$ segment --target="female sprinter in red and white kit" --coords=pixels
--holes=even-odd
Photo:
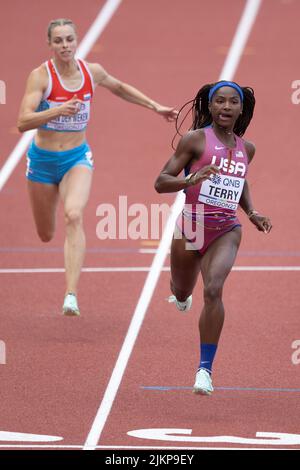
[[[173,108],[163,106],[149,98],[135,88],[111,76],[101,65],[88,63],[75,57],[77,45],[76,27],[71,20],[60,19],[49,22],[48,30],[48,41],[53,57],[32,71],[29,76],[18,119],[18,130],[22,132],[32,129],[38,129],[27,154],[28,163],[26,172],[30,200],[38,235],[42,241],[49,242],[54,235],[57,203],[60,198],[63,202],[65,218],[66,235],[64,249],[66,280],[66,288],[63,309],[65,315],[80,315],[77,299],[77,288],[85,252],[85,236],[83,226],[83,212],[89,198],[93,169],[92,152],[86,140],[86,129],[90,116],[90,108],[94,91],[97,85],[104,87],[123,99],[154,111],[169,121],[176,119],[177,111]]]

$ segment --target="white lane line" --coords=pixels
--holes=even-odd
[[[151,267],[134,313],[126,336],[104,395],[83,448],[85,450],[93,450],[97,445],[119,388],[122,379],[130,356],[150,302],[171,243],[172,236],[177,215],[183,208],[185,197],[181,191],[176,196],[172,211],[166,225],[161,241]],[[245,45],[256,17],[260,4],[260,0],[247,0],[244,10],[237,29],[239,32],[239,40]],[[236,48],[234,41],[231,46],[222,71],[220,77],[221,79],[225,78],[230,80],[234,74],[242,53],[244,49]],[[233,40],[236,41],[236,34]]]
[[[234,266],[231,271],[248,272],[280,272],[285,271],[287,272],[300,271],[300,266]],[[87,267],[82,269],[82,272],[93,273],[101,273],[118,272],[122,273],[135,272],[151,272],[152,266],[147,267]],[[65,273],[65,268],[4,268],[0,270],[0,274],[32,274]],[[164,266],[159,270],[165,272],[170,272],[170,267]]]
[[[77,50],[77,56],[78,56],[84,59],[87,55],[103,31],[120,4],[122,0],[107,0],[105,4],[99,13],[94,22],[91,26],[83,39],[80,43]],[[21,159],[37,130],[31,130],[24,133],[4,164],[0,171],[0,191],[1,191]]]
[[[155,254],[157,252],[157,248],[142,248],[137,251],[141,254]],[[169,250],[168,250],[169,252],[171,251]]]
[[[300,271],[300,266],[234,266],[232,270],[235,271]]]
[[[194,446],[189,447],[183,446],[174,447],[168,446],[127,446],[121,445],[111,446],[99,445],[95,446],[95,449],[108,450],[164,450],[166,454],[168,450],[266,450],[291,450],[291,448],[273,447],[263,448],[255,447],[255,444],[251,447],[244,447],[241,443],[241,447],[198,447]],[[82,445],[11,445],[0,445],[0,448],[21,448],[28,449],[32,448],[45,449],[51,448],[52,449],[82,449]],[[293,446],[292,448],[296,450],[300,448]]]
[[[23,134],[16,146],[7,159],[0,171],[0,191],[1,191],[12,173],[24,154],[29,144],[36,132],[35,130],[30,130]]]
[[[122,1],[123,0],[107,0],[93,23],[87,32],[80,44],[77,50],[76,56],[80,58],[85,58],[88,54],[94,45],[97,40],[104,30],[112,18]]]
[[[145,316],[146,311],[150,302],[162,268],[165,260],[166,254],[168,250],[174,227],[175,222],[180,210],[183,196],[181,193],[181,197],[177,198],[171,209],[171,213],[167,222],[165,228],[158,250],[154,258],[134,313],[128,330],[113,371],[108,385],[83,448],[85,450],[94,450],[98,442],[101,433],[105,424],[116,395],[125,371],[129,359],[134,346],[138,334]]]
[[[0,431],[0,441],[4,441],[25,442],[39,442],[60,441],[64,439],[63,437],[58,436],[42,435],[36,434],[22,433],[16,432]]]
[[[22,274],[51,273],[65,273],[65,268],[8,268],[4,268],[0,270],[0,274]],[[108,272],[146,272],[150,271],[151,267],[85,267],[87,268],[82,268],[81,272],[95,273]]]
[[[232,42],[230,51],[222,71],[220,75],[220,79],[228,80],[232,80],[233,75],[234,76],[244,49],[257,16],[259,9],[261,5],[261,0],[248,0],[234,37]]]

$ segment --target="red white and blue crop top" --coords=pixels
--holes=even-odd
[[[86,129],[90,116],[90,106],[94,89],[93,78],[84,60],[76,59],[82,78],[80,87],[76,89],[68,89],[64,84],[52,59],[44,63],[48,73],[48,86],[36,111],[42,111],[62,105],[65,102],[71,99],[75,94],[81,100],[83,101],[78,112],[72,116],[59,116],[38,128],[42,129],[61,132],[79,132]]]

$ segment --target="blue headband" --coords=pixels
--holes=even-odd
[[[220,88],[226,86],[233,88],[238,92],[241,100],[243,103],[244,96],[243,89],[242,91],[241,87],[233,82],[229,81],[221,81],[212,87],[209,92],[209,102],[210,102],[214,93]]]

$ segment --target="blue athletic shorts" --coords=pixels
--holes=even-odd
[[[79,165],[83,165],[93,170],[93,162],[92,153],[89,145],[85,142],[79,146],[66,151],[49,151],[38,147],[33,140],[27,152],[27,165],[26,176],[29,180],[42,183],[55,184],[59,184],[66,173],[75,166]]]

